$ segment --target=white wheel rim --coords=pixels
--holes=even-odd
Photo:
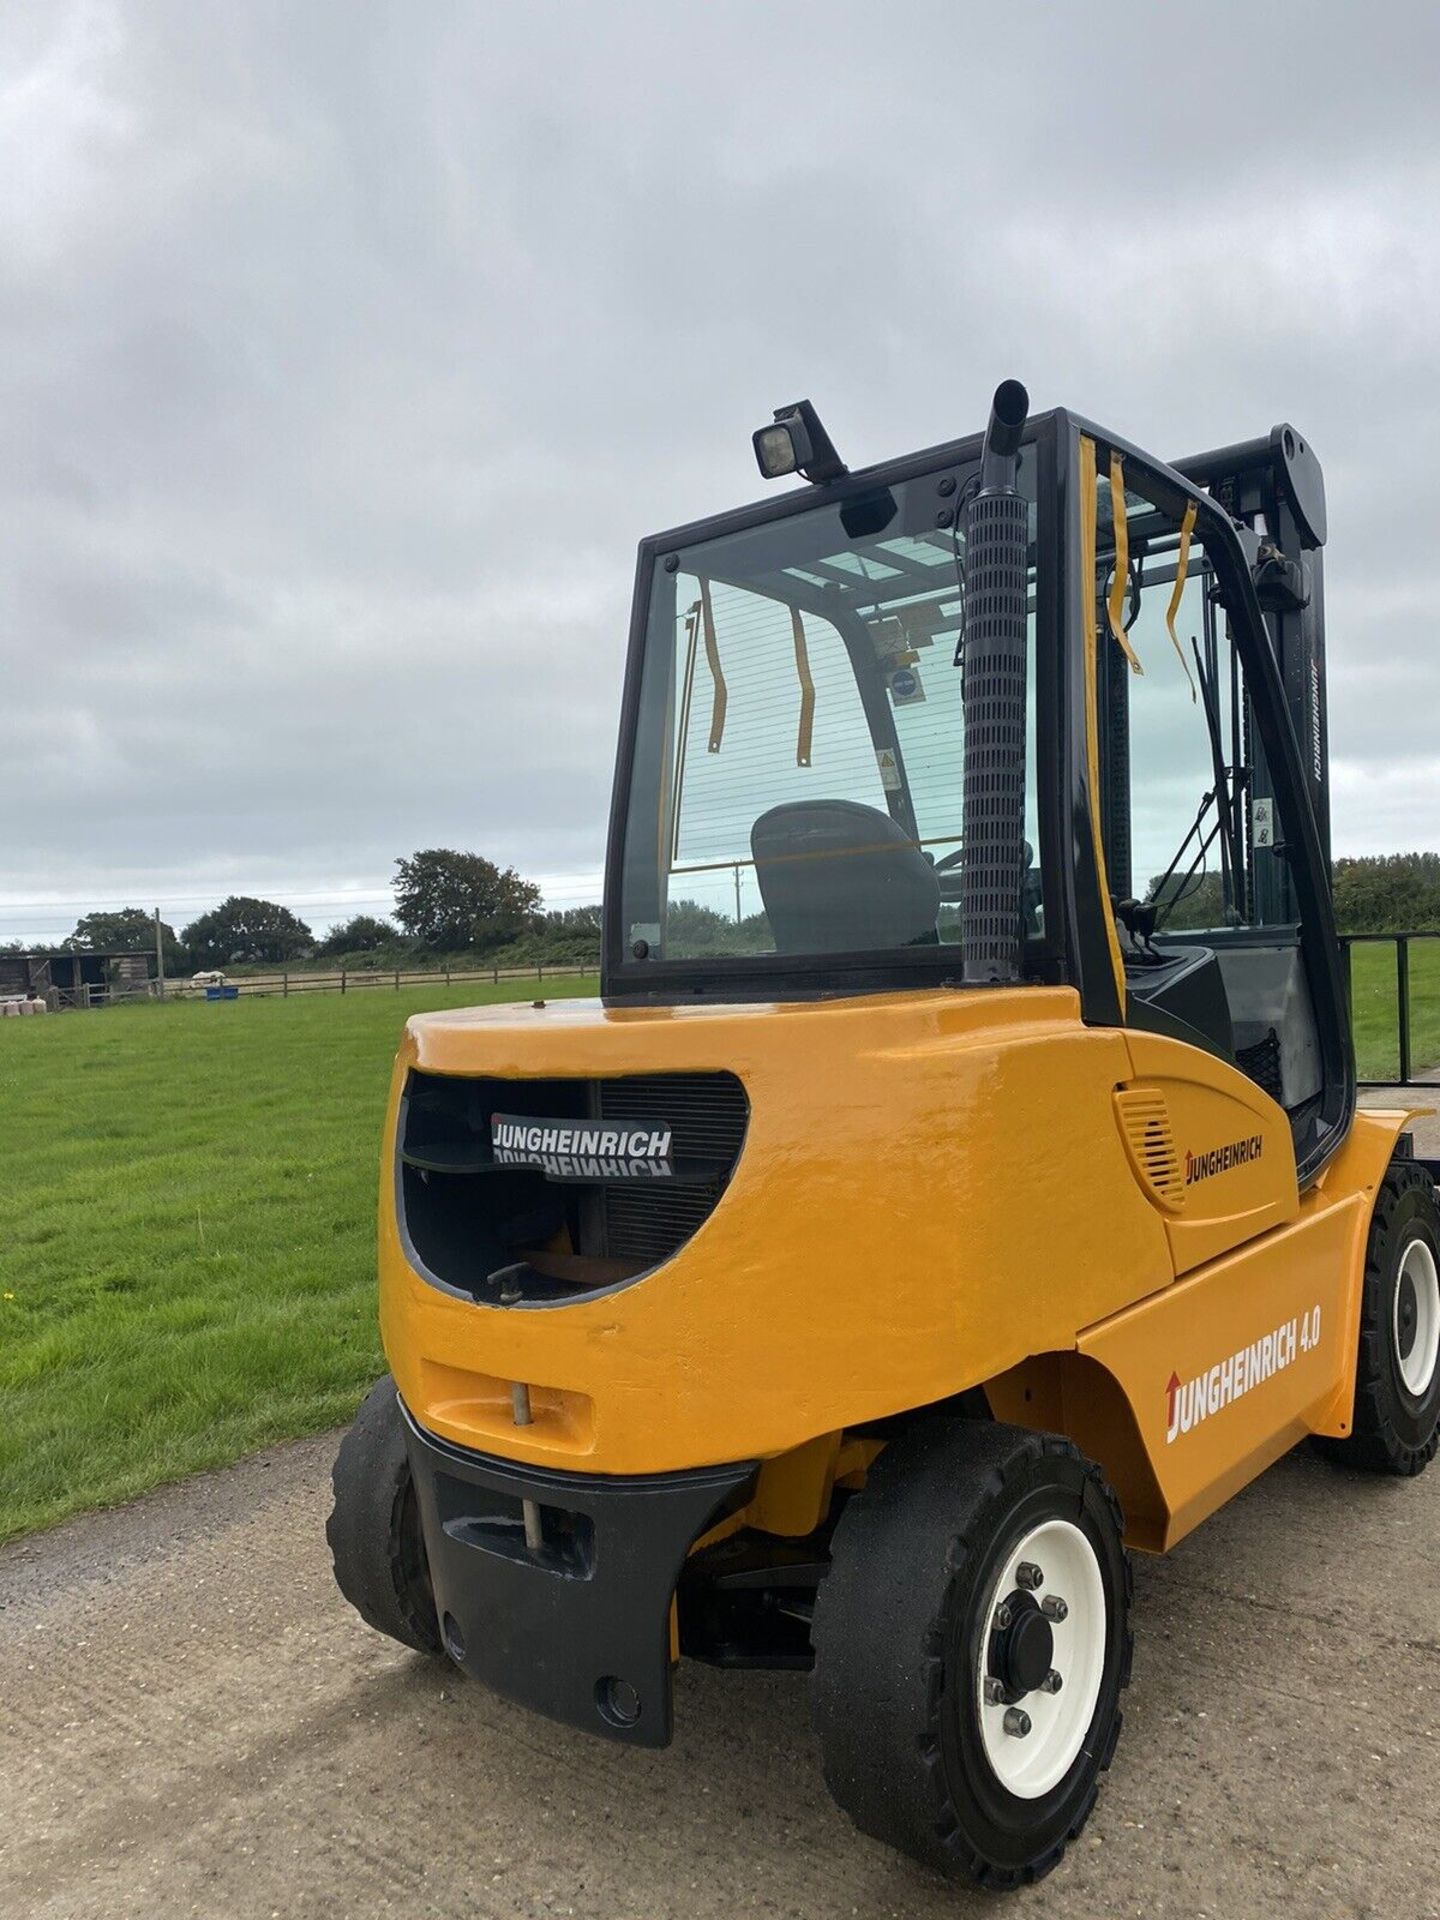
[[[1107,1618],[1104,1585],[1097,1556],[1087,1536],[1072,1523],[1054,1519],[1027,1532],[1010,1553],[989,1594],[975,1679],[977,1710],[985,1755],[1001,1786],[1019,1798],[1034,1799],[1048,1792],[1066,1775],[1080,1753],[1095,1710],[1104,1674]],[[1032,1690],[1017,1702],[991,1701],[986,1696],[991,1626],[997,1608],[1020,1588],[1017,1572],[1023,1563],[1040,1570],[1042,1583],[1033,1596],[1040,1602],[1064,1600],[1065,1618],[1051,1621],[1054,1644],[1052,1670],[1061,1677],[1060,1691]],[[1006,1730],[1006,1717],[1012,1706],[1029,1718],[1029,1731],[1022,1736]]]
[[[1403,1384],[1408,1393],[1419,1399],[1429,1390],[1440,1354],[1440,1277],[1433,1253],[1424,1238],[1412,1239],[1402,1254],[1393,1305],[1394,1351]],[[1405,1322],[1413,1313],[1413,1332]],[[1407,1350],[1403,1343],[1408,1331],[1411,1340]]]

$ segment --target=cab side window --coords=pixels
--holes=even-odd
[[[1110,527],[1099,615],[1106,856],[1112,893],[1154,907],[1157,933],[1293,925],[1295,908],[1284,852],[1281,807],[1255,730],[1242,661],[1214,569],[1198,537],[1184,538],[1183,524],[1126,487],[1125,571],[1121,590],[1116,589],[1109,485],[1101,482],[1101,543]]]
[[[1167,974],[1178,977],[1184,955],[1191,955],[1189,995],[1170,995],[1181,1017],[1192,1019],[1199,1042],[1230,1059],[1290,1111],[1299,1136],[1318,1106],[1323,1074],[1287,850],[1290,797],[1272,777],[1257,727],[1242,654],[1219,574],[1194,527],[1146,498],[1120,470],[1120,491],[1100,481],[1097,528],[1097,606],[1102,835],[1122,947],[1131,1023],[1145,1024],[1167,1009]]]

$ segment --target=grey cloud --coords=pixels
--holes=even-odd
[[[811,392],[853,459],[872,459],[972,428],[1002,373],[1172,455],[1296,419],[1326,458],[1332,497],[1331,597],[1337,845],[1351,851],[1440,841],[1440,772],[1430,571],[1440,250],[1435,14],[1420,4],[1375,10],[1360,34],[1345,13],[1220,4],[1193,18],[1137,5],[1042,6],[994,15],[944,4],[500,5],[52,4],[9,8],[0,30],[0,335],[0,398],[9,452],[0,481],[0,639],[9,668],[0,726],[0,817],[12,823],[0,900],[64,896],[54,909],[0,907],[0,938],[88,899],[210,897],[229,885],[321,899],[383,891],[393,855],[433,840],[467,843],[583,892],[600,859],[635,538],[754,494],[747,430],[777,401]]]

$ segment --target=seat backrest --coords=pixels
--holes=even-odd
[[[763,813],[752,826],[751,845],[761,897],[778,952],[832,953],[893,948],[936,941],[940,885],[932,866],[900,824],[875,808],[840,798],[786,803]]]

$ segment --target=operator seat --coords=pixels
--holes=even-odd
[[[887,814],[867,805],[841,799],[818,799],[781,804],[760,815],[751,828],[751,846],[762,902],[779,952],[830,953],[884,949],[937,942],[940,883],[929,861],[906,831]]]

